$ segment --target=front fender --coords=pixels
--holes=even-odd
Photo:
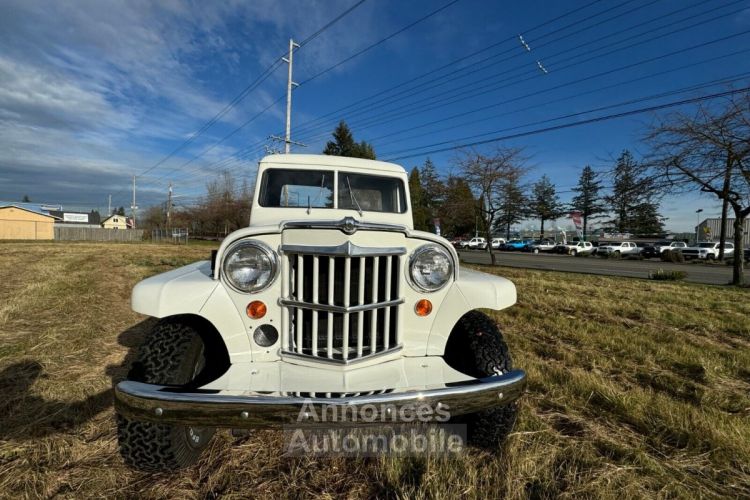
[[[251,346],[241,318],[226,290],[219,281],[212,279],[210,262],[202,261],[145,279],[136,285],[133,290],[131,299],[133,311],[158,318],[187,314],[200,316],[207,320],[216,328],[225,344],[232,363],[251,361]]]
[[[219,283],[211,278],[211,264],[207,261],[200,261],[177,269],[150,277],[138,283],[133,289],[131,297],[132,309],[139,313],[159,318],[181,314],[193,314],[201,309]]]
[[[443,355],[447,341],[454,326],[463,315],[472,310],[482,308],[496,310],[504,309],[515,304],[517,298],[515,285],[508,279],[462,267],[459,273],[459,278],[451,287],[442,303],[436,316],[429,336],[427,348],[427,355]]]

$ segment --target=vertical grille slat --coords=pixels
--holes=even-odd
[[[384,310],[384,322],[383,329],[384,327],[383,340],[385,349],[388,349],[390,345],[390,318],[391,308],[389,307]],[[392,297],[391,290],[391,285],[392,265],[394,257],[387,257],[386,264],[385,293],[385,297],[389,299]]]
[[[364,305],[365,301],[365,272],[366,258],[360,256],[359,261],[358,284],[358,305]],[[361,357],[363,353],[363,334],[364,312],[360,311],[357,318],[357,328],[356,339],[357,357]]]
[[[313,277],[312,300],[312,304],[318,304],[319,282],[319,257],[315,254],[313,257],[313,272],[312,270]],[[318,348],[318,310],[312,310],[312,330],[311,353],[313,356],[317,356]]]
[[[370,353],[376,352],[378,341],[377,327],[378,325],[378,311],[375,310],[370,313],[371,318],[370,331]],[[372,302],[375,303],[379,302],[378,297],[378,285],[380,268],[379,270],[380,257],[373,257],[372,284]]]
[[[304,257],[301,255],[297,255],[297,265],[296,270],[297,286],[295,290],[298,300],[303,301],[304,279]],[[303,331],[304,315],[303,317],[304,310],[300,308],[297,308],[295,317],[296,321],[296,349],[298,353],[302,353],[303,349]]]
[[[308,253],[304,247],[294,247],[294,251],[285,252],[286,269],[282,295],[289,303],[284,305],[282,316],[286,333],[284,339],[289,352],[309,357],[344,362],[388,351],[400,345],[401,338],[398,326],[398,313],[401,303],[399,295],[399,272],[403,253],[378,253],[376,249],[368,249],[369,253],[316,254],[313,247]],[[350,313],[341,308],[357,308]],[[326,310],[326,306],[332,306],[334,310]]]
[[[342,341],[341,349],[343,360],[347,360],[349,353],[349,341],[350,319],[350,313],[344,313],[343,316]],[[347,256],[344,261],[344,306],[350,306],[351,271],[351,257]]]
[[[333,256],[328,258],[329,263],[328,268],[328,305],[334,305],[335,264]],[[326,340],[327,358],[334,359],[333,346],[333,336],[334,338],[333,330],[334,316],[332,312],[328,312],[327,315],[327,336]]]

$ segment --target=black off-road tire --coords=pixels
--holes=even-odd
[[[478,311],[470,311],[461,318],[455,326],[446,346],[445,357],[447,363],[456,370],[476,378],[481,378],[506,373],[512,370],[512,359],[507,346],[495,322],[486,315]],[[495,449],[501,445],[512,430],[518,415],[518,404],[514,402],[510,404],[455,418],[451,422],[466,424],[469,444],[482,448]]]
[[[210,440],[215,430],[210,428],[194,428],[170,424],[162,424],[132,420],[117,413],[118,440],[120,452],[127,465],[138,469],[148,471],[168,471],[186,467],[195,463]],[[140,348],[137,359],[133,364],[127,379],[146,383],[169,385],[185,385],[195,379],[205,364],[203,342],[194,327],[178,322],[166,320],[159,322],[149,334]]]

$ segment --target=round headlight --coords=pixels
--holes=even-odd
[[[422,291],[430,292],[440,290],[449,280],[453,271],[453,264],[451,256],[444,250],[438,246],[426,245],[416,250],[410,259],[409,272],[412,284],[418,289]]]
[[[271,284],[276,276],[278,267],[275,253],[264,244],[257,241],[241,241],[230,248],[224,257],[222,269],[227,282],[238,291],[249,293],[258,292]]]

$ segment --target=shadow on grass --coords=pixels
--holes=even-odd
[[[68,401],[49,399],[33,394],[31,389],[37,380],[52,378],[54,374],[45,373],[42,365],[36,360],[24,360],[13,364],[0,371],[0,440],[13,440],[20,441],[39,438],[58,433],[69,432],[87,422],[103,411],[113,406],[113,389],[109,388],[91,395],[80,401]],[[155,319],[148,319],[137,324],[122,332],[118,337],[119,344],[129,349],[121,364],[106,366],[106,374],[112,379],[112,387],[125,378],[144,335],[155,323]]]

